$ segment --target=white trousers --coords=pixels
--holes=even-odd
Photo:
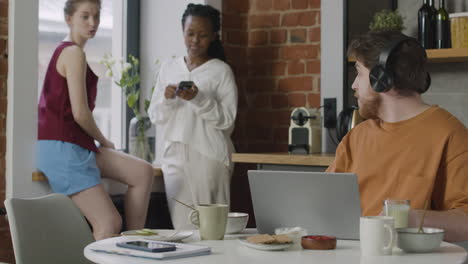
[[[192,206],[199,204],[215,203],[222,204],[230,204],[230,190],[231,170],[221,162],[209,159],[192,149],[187,145],[175,142],[171,142],[166,145],[162,160],[162,168],[164,177],[165,189],[169,210],[174,228],[178,230],[194,229],[195,227],[189,220],[189,214],[191,209],[174,201],[173,198]]]

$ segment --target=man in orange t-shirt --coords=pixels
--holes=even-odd
[[[421,96],[430,86],[430,77],[426,70],[426,53],[416,40],[397,32],[370,32],[357,38],[350,44],[348,55],[357,58],[355,66],[357,74],[352,86],[359,105],[359,112],[366,120],[350,131],[338,146],[334,163],[326,170],[330,172],[352,172],[358,175],[363,215],[380,215],[383,202],[386,198],[411,200],[411,208],[409,216],[409,226],[418,226],[426,200],[430,201],[430,210],[426,214],[424,225],[445,229],[445,241],[461,241],[468,240],[468,133],[466,127],[452,115],[438,106],[430,106],[422,100]]]

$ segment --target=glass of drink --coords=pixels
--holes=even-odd
[[[394,219],[394,227],[397,228],[401,228],[408,227],[408,216],[410,208],[410,200],[385,199],[384,204],[384,212],[385,216],[392,216]]]

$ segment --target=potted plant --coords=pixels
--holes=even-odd
[[[129,139],[129,153],[136,156],[151,162],[153,161],[154,155],[153,150],[150,145],[147,136],[145,135],[147,130],[151,127],[151,123],[147,115],[147,111],[151,100],[145,99],[144,104],[144,111],[140,112],[139,102],[140,96],[140,91],[136,86],[140,83],[139,66],[139,60],[131,54],[128,57],[128,61],[126,62],[122,59],[117,61],[109,54],[105,54],[101,62],[107,69],[106,75],[113,79],[114,83],[121,88],[126,98],[127,105],[132,111],[135,117],[130,122],[130,130],[134,129],[136,131],[129,133],[129,136],[136,133],[136,140]]]
[[[373,18],[369,26],[369,29],[373,31],[400,31],[404,29],[403,21],[403,17],[396,11],[392,11],[387,9],[384,9],[380,11],[375,13]]]

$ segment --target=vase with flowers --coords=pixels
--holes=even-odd
[[[122,59],[116,60],[109,54],[105,54],[101,62],[107,69],[106,75],[112,79],[116,85],[120,87],[125,96],[128,107],[132,110],[134,117],[130,122],[129,143],[129,153],[133,155],[151,162],[154,158],[154,151],[151,145],[147,132],[151,127],[151,123],[147,114],[147,110],[151,101],[145,99],[143,108],[144,112],[140,111],[140,106],[139,102],[140,98],[140,91],[137,87],[140,82],[139,67],[139,59],[130,54],[126,62]]]

